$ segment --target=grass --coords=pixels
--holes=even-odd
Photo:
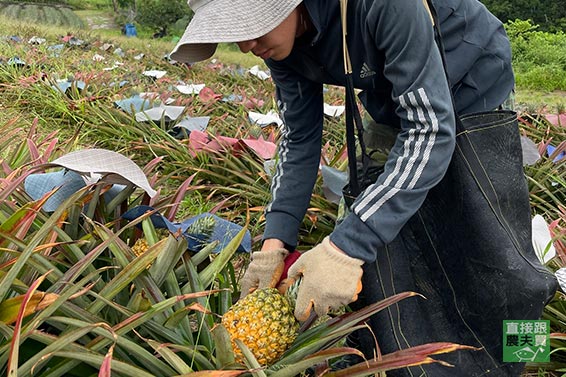
[[[550,91],[552,92],[533,90],[519,88],[516,92],[516,105],[519,109],[535,113],[543,111],[553,113],[563,113],[566,109],[566,91]]]
[[[67,0],[66,3],[74,9],[95,9],[110,10],[112,7],[112,1],[110,0]]]
[[[255,65],[259,65],[263,69],[267,68],[263,60],[250,53],[244,54],[239,50],[235,44],[220,44],[213,58],[217,59],[228,64],[236,64],[240,65],[244,67],[251,67]]]
[[[92,24],[89,22],[87,22],[89,19],[95,22],[102,23],[109,21],[114,25],[114,13],[110,10],[86,9],[81,10],[74,10],[74,13],[78,15],[87,25]],[[118,29],[114,31],[119,31]]]

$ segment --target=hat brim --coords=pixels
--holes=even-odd
[[[169,56],[175,61],[192,63],[210,58],[214,53],[219,42],[237,42],[250,40],[258,38],[270,32],[283,22],[303,0],[214,0],[198,8],[180,40]]]

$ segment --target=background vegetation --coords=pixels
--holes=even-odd
[[[516,83],[518,88],[544,90],[549,91],[566,89],[566,77],[564,73],[566,69],[566,34],[562,32],[551,33],[540,31],[538,26],[529,21],[514,20],[506,23],[506,29],[511,41],[513,54],[513,66],[516,73]]]
[[[481,0],[482,3],[493,13],[504,22],[518,20],[530,20],[535,24],[541,25],[541,30],[548,31],[564,31],[566,28],[566,9],[562,0]]]

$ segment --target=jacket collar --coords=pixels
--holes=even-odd
[[[304,0],[303,3],[308,13],[312,23],[315,29],[311,34],[313,36],[309,43],[312,45],[316,44],[320,39],[324,33],[327,27],[329,7],[332,7],[327,0]]]

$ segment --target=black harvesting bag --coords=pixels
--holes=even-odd
[[[516,114],[510,110],[467,115],[461,119],[463,129],[458,133],[456,148],[446,175],[429,193],[423,205],[404,227],[396,239],[377,252],[377,262],[364,265],[363,294],[352,306],[358,308],[403,291],[413,291],[423,294],[427,299],[414,298],[405,300],[371,318],[369,324],[383,353],[435,341],[445,341],[481,347],[481,351],[460,351],[436,357],[451,363],[455,368],[438,365],[411,368],[414,376],[424,372],[431,377],[478,376],[518,376],[525,364],[519,363],[502,363],[503,320],[539,319],[546,304],[553,296],[556,289],[556,279],[539,261],[532,247],[529,197],[523,171],[521,147]],[[357,335],[360,349],[368,353],[374,348],[375,340],[369,331],[362,330]],[[406,369],[387,372],[388,376],[410,376]]]

